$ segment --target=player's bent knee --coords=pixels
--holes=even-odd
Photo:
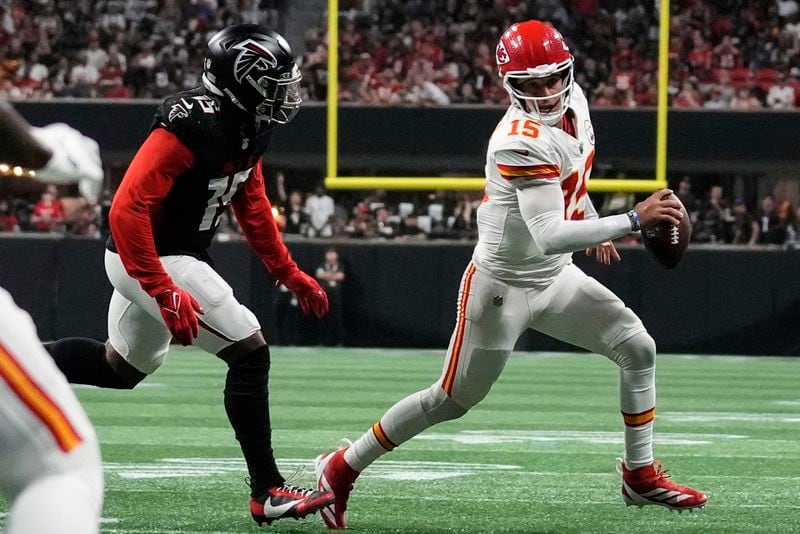
[[[439,383],[435,383],[422,396],[420,400],[423,409],[428,419],[429,424],[433,425],[442,422],[459,418],[466,414],[471,406],[467,407],[463,406],[448,396]]]
[[[239,364],[255,358],[266,359],[267,368],[269,365],[269,349],[262,333],[260,330],[245,338],[217,352],[217,356],[224,361],[230,366]]]
[[[654,339],[646,332],[642,331],[617,346],[612,352],[616,353],[612,359],[624,369],[628,370],[645,369],[651,368],[655,365],[656,351],[656,345]]]
[[[112,347],[110,343],[106,343],[106,360],[116,376],[113,386],[105,386],[108,387],[113,387],[117,389],[132,389],[142,381],[148,375],[140,371],[123,358],[123,356]]]

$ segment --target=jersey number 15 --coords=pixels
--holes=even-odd
[[[537,138],[539,135],[539,128],[536,122],[532,120],[525,120],[522,124],[522,129],[520,132],[520,119],[511,120],[511,130],[508,134],[509,136],[514,135],[521,135],[532,138]]]
[[[205,213],[199,228],[200,231],[205,231],[216,227],[219,222],[219,217],[224,211],[237,191],[240,185],[248,178],[251,168],[228,176],[211,180],[209,182],[209,189],[213,192],[207,203]]]

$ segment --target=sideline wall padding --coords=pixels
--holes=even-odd
[[[623,262],[611,268],[600,265],[578,252],[574,257],[579,266],[613,290],[640,316],[663,352],[730,354],[800,355],[800,251],[762,250],[731,248],[692,248],[678,268],[670,272],[658,266],[641,247],[623,247]],[[346,346],[446,348],[455,320],[457,291],[463,271],[472,253],[471,243],[402,244],[358,242],[292,241],[288,244],[300,266],[311,274],[322,261],[326,249],[334,245],[346,266],[347,280],[342,290],[346,332]],[[106,339],[106,311],[112,289],[105,276],[103,264],[104,246],[100,240],[38,237],[0,238],[0,282],[33,317],[43,340],[78,335]],[[213,244],[211,251],[217,270],[229,282],[240,301],[252,309],[261,322],[268,339],[281,340],[275,303],[277,292],[274,281],[243,240]],[[564,350],[570,347],[537,333],[527,333],[517,346],[522,350]],[[300,343],[314,344],[320,335],[316,320],[300,318],[298,324]]]

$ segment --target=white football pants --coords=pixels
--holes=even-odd
[[[164,323],[157,304],[141,287],[138,281],[128,275],[118,254],[106,250],[105,263],[107,276],[115,288],[109,305],[108,322],[109,339],[113,348],[134,367],[142,373],[151,374],[162,364],[166,356],[172,336]],[[199,334],[193,344],[212,354],[217,354],[223,349],[259,331],[260,326],[254,314],[237,300],[230,285],[208,264],[191,256],[177,255],[160,257],[161,263],[176,285],[190,292],[204,310],[204,314],[198,316],[200,323]]]
[[[441,377],[430,387],[409,396],[397,403],[346,453],[345,458],[354,469],[360,471],[381,455],[435,424],[461,416],[485,397],[500,375],[517,340],[526,329],[532,328],[557,339],[605,356],[620,365],[620,404],[625,422],[626,458],[629,468],[652,463],[652,421],[655,403],[655,345],[638,317],[610,290],[572,264],[567,264],[551,285],[541,288],[512,286],[478,270],[470,262],[462,279],[458,300],[456,327],[451,338]]]

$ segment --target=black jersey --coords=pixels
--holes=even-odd
[[[158,108],[151,130],[163,129],[171,133],[192,153],[191,165],[181,168],[172,179],[171,187],[158,208],[150,211],[154,241],[159,255],[186,254],[204,257],[219,224],[219,219],[235,194],[268,147],[273,127],[263,123],[243,122],[237,110],[228,109],[221,112],[222,107],[233,105],[201,87],[167,97]],[[113,238],[109,238],[108,249],[116,251]],[[160,150],[156,143],[150,150]],[[172,150],[169,146],[162,150]]]

